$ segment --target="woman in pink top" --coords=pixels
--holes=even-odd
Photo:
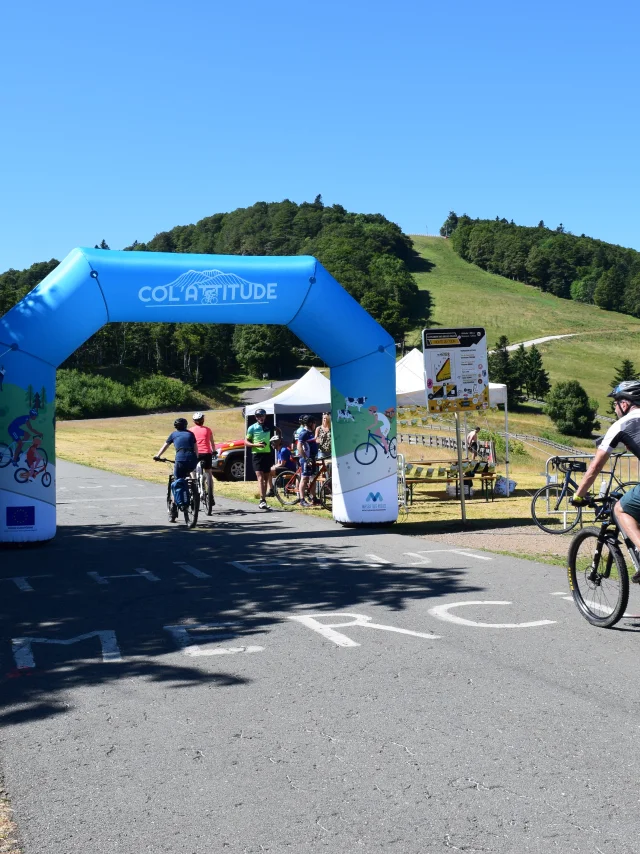
[[[212,431],[209,427],[204,426],[204,414],[201,412],[195,412],[192,417],[195,424],[189,429],[194,435],[196,440],[198,459],[206,475],[208,482],[212,498],[212,504],[215,504],[214,491],[212,473],[212,462],[215,451],[214,439]]]

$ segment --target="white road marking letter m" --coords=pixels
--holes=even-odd
[[[97,637],[100,642],[103,662],[114,662],[121,661],[120,651],[117,642],[115,632],[111,630],[103,630],[85,633],[69,639],[58,639],[34,637],[21,637],[12,639],[12,647],[14,659],[18,669],[36,668],[32,647],[34,643],[68,646],[88,639]]]

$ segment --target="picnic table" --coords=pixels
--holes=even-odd
[[[460,482],[458,461],[433,460],[408,461],[404,460],[399,464],[403,467],[399,475],[404,484],[407,491],[407,504],[413,503],[414,487],[442,483],[446,485],[455,484],[455,497],[460,498],[459,491]],[[495,464],[480,460],[463,460],[462,465],[463,482],[470,486],[474,483],[474,479],[479,478],[480,488],[486,502],[494,499]],[[442,495],[434,491],[426,494]]]

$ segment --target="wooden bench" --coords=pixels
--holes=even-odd
[[[409,504],[413,503],[414,487],[442,483],[446,485],[456,484],[455,498],[459,498],[459,489],[460,479],[458,473],[458,462],[439,461],[406,461],[404,465],[404,479],[408,491],[407,500]],[[478,484],[479,477],[480,489],[486,501],[493,501],[494,497],[493,487],[495,479],[495,465],[482,461],[463,460],[463,482],[469,485]],[[432,494],[439,496],[441,494],[433,492]]]

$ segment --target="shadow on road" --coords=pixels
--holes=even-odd
[[[401,611],[412,601],[475,592],[483,588],[465,582],[466,568],[377,564],[364,554],[376,549],[372,532],[338,528],[302,529],[280,513],[265,514],[249,509],[222,509],[192,532],[180,525],[170,527],[110,525],[61,527],[55,540],[37,549],[3,550],[0,577],[2,640],[0,647],[0,725],[51,717],[71,710],[65,695],[72,689],[136,677],[164,683],[169,690],[183,690],[206,683],[213,689],[240,688],[248,681],[232,672],[233,657],[188,658],[176,647],[175,628],[225,623],[223,646],[237,647],[259,644],[269,628],[293,613],[328,612],[380,606]],[[114,633],[122,660],[101,661],[99,632]],[[36,667],[26,667],[19,654],[26,642]],[[92,636],[65,644],[59,643],[86,634]]]

